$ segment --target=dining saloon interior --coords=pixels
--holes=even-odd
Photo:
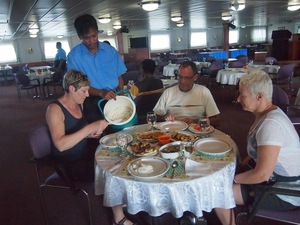
[[[52,177],[54,185],[66,185],[70,190],[55,188],[44,188],[48,185],[44,181],[55,171],[47,164],[36,164],[29,135],[34,128],[46,123],[45,115],[48,105],[64,93],[60,81],[54,83],[53,74],[59,72],[63,74],[67,71],[68,61],[63,68],[56,65],[55,56],[57,52],[56,43],[60,42],[67,55],[77,45],[81,43],[74,27],[74,22],[77,17],[84,14],[90,14],[97,20],[99,41],[107,41],[117,50],[127,69],[126,73],[134,71],[140,75],[141,62],[145,59],[153,59],[156,65],[155,74],[163,82],[164,90],[178,84],[178,69],[181,62],[194,61],[200,74],[197,83],[208,87],[219,109],[222,120],[221,125],[213,129],[207,137],[220,140],[215,145],[228,145],[224,151],[214,155],[213,160],[204,153],[210,176],[203,177],[204,182],[210,182],[224,172],[224,182],[218,186],[206,186],[217,189],[228,183],[227,176],[233,175],[236,164],[247,156],[246,137],[254,118],[249,112],[245,112],[237,101],[239,78],[254,68],[264,69],[274,80],[285,66],[293,65],[286,83],[274,83],[285,92],[288,100],[285,106],[298,104],[300,100],[299,85],[300,69],[300,0],[184,0],[38,0],[1,0],[0,15],[0,100],[1,110],[0,161],[1,168],[0,207],[1,211],[0,224],[7,225],[74,224],[111,224],[112,214],[108,201],[112,193],[105,189],[104,179],[114,183],[124,179],[124,185],[130,185],[132,181],[139,183],[143,190],[155,187],[156,182],[139,177],[133,169],[117,157],[111,169],[107,162],[107,156],[101,155],[99,150],[108,151],[111,144],[115,148],[115,139],[111,140],[103,134],[97,141],[96,174],[104,174],[117,166],[122,169],[115,173],[112,178],[105,177],[95,181],[87,192],[82,192],[87,186],[77,186]],[[204,196],[197,197],[177,192],[179,199],[165,199],[167,206],[157,196],[150,200],[154,190],[139,193],[149,195],[145,198],[133,193],[136,198],[142,197],[144,201],[150,201],[150,208],[137,207],[136,202],[129,199],[124,205],[123,209],[128,219],[145,225],[202,224],[221,224],[212,208],[195,207],[193,213],[185,210],[188,206],[178,203],[183,197],[196,198],[189,203],[196,206],[198,202],[205,201]],[[185,160],[200,160],[199,156],[192,157],[182,154],[178,159],[179,165],[174,165],[172,160],[150,155],[161,160],[153,162],[163,167],[163,173],[156,171],[154,178],[167,187],[175,185],[193,188],[192,184],[202,177],[191,178],[187,174],[189,169],[181,162]],[[149,129],[145,115],[136,115],[139,119],[138,125],[127,128],[132,142],[137,140],[137,134]],[[195,148],[201,145],[202,136],[192,127],[178,122],[178,129],[191,138]],[[246,217],[242,220],[243,224],[289,224],[272,220],[273,215],[267,218],[257,217],[248,223]],[[25,75],[36,82],[26,87],[16,78],[19,71],[26,71]],[[119,200],[123,203],[124,198],[130,198],[128,190],[123,192],[122,186],[112,187],[107,184],[111,189],[120,188],[119,193],[124,193]],[[210,74],[210,66],[221,59],[221,65],[212,77]],[[37,180],[37,171],[45,165],[47,174]],[[231,197],[225,196],[223,200],[231,208],[235,206]],[[241,57],[245,60],[236,67],[232,65]],[[165,129],[163,122],[158,122],[154,126],[157,130],[161,126]],[[295,128],[299,132],[298,123],[294,122]],[[138,81],[137,76],[128,80]],[[129,87],[126,79],[124,89]],[[46,84],[48,78],[52,86]],[[216,196],[222,198],[221,191]],[[273,61],[265,61],[271,57]],[[232,174],[225,174],[231,170]]]

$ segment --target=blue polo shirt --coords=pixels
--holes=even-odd
[[[115,90],[119,84],[118,77],[122,75],[127,70],[119,54],[116,49],[109,45],[105,44],[101,42],[98,42],[98,50],[96,54],[93,54],[89,52],[86,46],[82,43],[74,47],[70,52],[67,57],[68,66],[68,70],[79,70],[87,75],[91,83],[91,87],[101,90]]]
[[[58,48],[60,49],[57,49],[57,52],[54,60],[62,60],[60,59],[65,60],[66,60],[66,54],[65,50],[62,49],[62,48]]]

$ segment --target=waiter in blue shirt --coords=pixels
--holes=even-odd
[[[57,68],[61,70],[65,70],[66,64],[66,60],[67,58],[66,53],[64,49],[62,49],[62,45],[61,42],[57,42],[56,44],[57,52],[55,56],[54,63],[54,68]]]

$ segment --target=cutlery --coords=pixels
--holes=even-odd
[[[171,177],[171,179],[173,179],[175,170],[178,166],[178,162],[176,161],[174,161],[171,166],[173,169]]]

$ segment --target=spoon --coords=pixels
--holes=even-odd
[[[172,180],[174,176],[174,172],[177,166],[178,166],[178,162],[176,161],[174,161],[171,166],[173,169],[171,177]]]
[[[108,125],[115,125],[113,124],[118,123],[122,121],[122,118],[118,119],[117,119],[113,121],[108,123]]]

